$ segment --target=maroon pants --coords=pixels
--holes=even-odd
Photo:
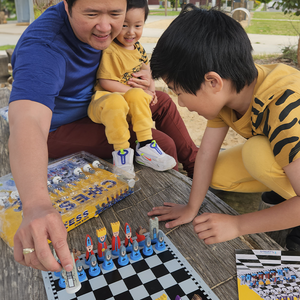
[[[152,129],[153,138],[166,153],[172,156],[183,165],[184,170],[191,176],[193,175],[194,165],[195,160],[198,149],[193,142],[179,113],[176,106],[170,97],[165,93],[157,91],[158,103],[151,107],[152,113],[152,117],[155,122],[156,129]],[[58,158],[81,151],[85,151],[103,159],[108,159],[112,158],[113,146],[107,142],[104,125],[94,123],[87,117],[77,121],[61,126],[57,130],[50,133],[48,139],[48,149],[50,158]],[[129,141],[132,149],[135,149],[136,134],[132,131],[132,126],[130,126],[131,137]],[[177,164],[174,169],[178,170]]]

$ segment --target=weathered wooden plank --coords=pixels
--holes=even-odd
[[[1,117],[0,118],[0,177],[5,175],[11,172],[10,168],[9,159],[8,145],[9,131],[9,127],[8,122]],[[0,108],[2,108],[8,105],[9,97],[10,95],[10,91],[6,88],[0,88]]]
[[[124,241],[124,223],[128,222],[131,226],[134,235],[136,228],[140,225],[149,230],[149,218],[146,213],[151,210],[153,206],[160,205],[167,201],[179,203],[187,203],[192,181],[183,175],[173,170],[167,172],[159,173],[147,168],[136,166],[137,173],[140,178],[142,189],[121,201],[102,213],[99,217],[90,220],[68,233],[68,243],[71,248],[76,248],[83,252],[85,251],[84,244],[86,233],[92,237],[95,250],[97,246],[96,229],[106,226],[107,230],[108,241],[111,242],[111,228],[110,223],[120,221],[120,238]],[[240,237],[228,242],[208,246],[195,235],[192,224],[186,224],[170,230],[164,227],[165,222],[160,222],[160,229],[165,232],[181,253],[205,281],[214,291],[220,299],[237,299],[237,292],[235,258],[235,249],[247,249],[251,248],[270,249],[282,249],[274,241],[264,234],[259,234]],[[0,295],[2,300],[21,299],[47,299],[40,272],[17,264],[14,260],[12,252],[1,239],[0,244],[0,263],[7,272],[0,274]],[[214,212],[236,214],[234,210],[212,193],[208,192],[199,212]]]

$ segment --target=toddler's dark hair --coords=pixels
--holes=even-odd
[[[149,13],[149,9],[147,0],[127,0],[127,11],[131,9],[137,8],[141,8],[144,9],[145,13],[145,22],[147,18]]]

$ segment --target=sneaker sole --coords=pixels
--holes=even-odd
[[[144,161],[140,161],[137,159],[135,159],[136,163],[137,163],[141,165],[146,166],[153,169],[157,171],[166,171],[171,169],[175,167],[176,165],[176,161],[175,161],[167,167],[162,168],[164,167],[157,165],[158,166],[146,162]]]

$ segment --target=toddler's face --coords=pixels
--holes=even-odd
[[[142,36],[145,19],[145,10],[142,8],[134,8],[129,10],[128,10],[126,14],[124,23],[121,32],[117,37],[118,42],[125,48],[129,50],[133,50],[134,49],[134,45],[141,37]]]

